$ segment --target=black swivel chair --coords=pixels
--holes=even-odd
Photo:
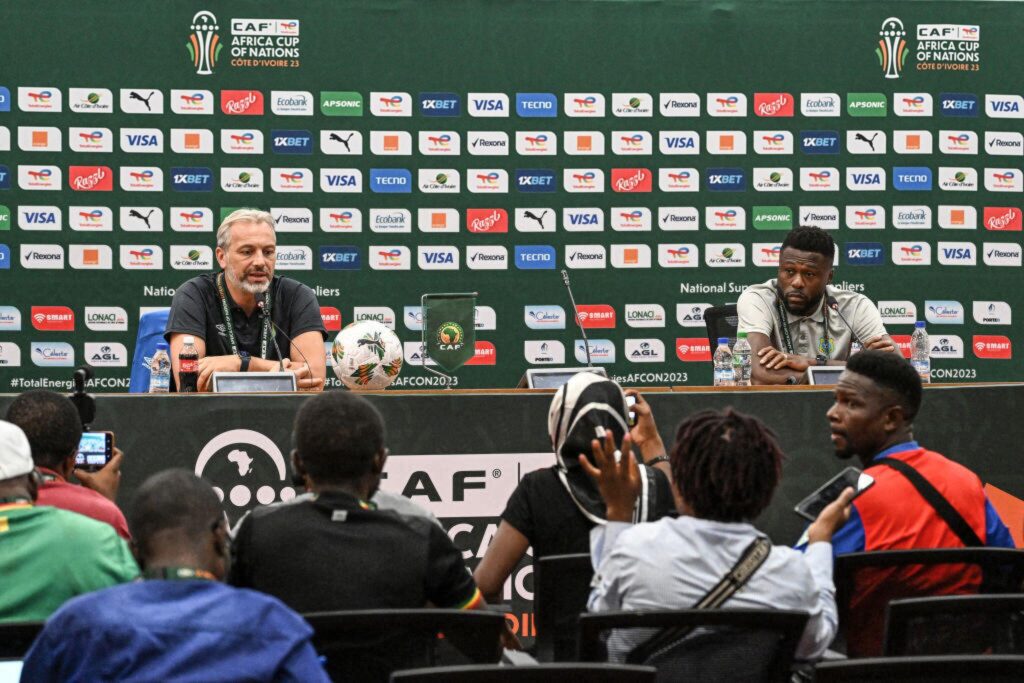
[[[13,659],[22,659],[28,651],[45,624],[42,620],[21,622],[0,623],[0,658]]]
[[[580,615],[580,660],[585,661],[603,660],[606,656],[602,635],[612,629],[643,629],[653,637],[664,629],[682,627],[701,629],[655,653],[640,663],[658,668],[657,681],[729,681],[733,683],[761,683],[765,681],[786,681],[790,679],[793,659],[808,618],[805,612],[777,610],[692,609],[688,610],[640,612],[614,612]]]
[[[1024,573],[1024,551],[1001,548],[947,548],[861,552],[841,555],[835,559],[834,579],[836,587],[836,600],[841,626],[846,630],[841,634],[847,642],[847,654],[851,657],[877,656],[880,652],[884,634],[884,620],[877,617],[883,616],[885,607],[891,600],[915,597],[934,597],[943,594],[941,590],[923,591],[903,581],[901,577],[905,572],[938,565],[963,565],[955,568],[958,575],[972,565],[981,569],[983,577],[979,593],[1009,593],[1020,592]],[[852,596],[861,594],[855,583],[858,574],[865,570],[872,572],[892,570],[901,572],[882,582],[871,597],[870,604],[851,609]]]
[[[735,345],[738,325],[737,305],[734,303],[706,308],[703,315],[712,354],[717,347],[719,338],[728,336],[730,348]]]
[[[563,663],[526,666],[474,666],[421,669],[395,672],[391,678],[392,683],[565,683],[568,679],[588,683],[654,683],[656,670],[652,667],[601,664]]]
[[[989,594],[985,595],[964,595],[894,600],[889,603],[887,610],[884,649],[885,656],[907,656],[969,654],[1005,654],[1024,655],[1024,594]]]
[[[408,610],[368,610],[313,613],[302,615],[314,630],[313,643],[317,651],[326,658],[326,670],[333,680],[386,681],[394,670],[443,665],[486,664],[498,663],[502,654],[501,636],[505,628],[505,618],[503,613],[475,610],[435,609],[412,609]]]
[[[910,683],[976,683],[981,680],[987,683],[1018,683],[1024,679],[1024,657],[1005,655],[984,656],[951,656],[872,658],[824,662],[815,667],[815,683],[859,683],[863,682]]]
[[[572,661],[576,659],[577,634],[579,614],[585,611],[593,573],[592,560],[588,554],[568,554],[543,557],[534,561],[534,587],[535,591],[534,616],[537,631],[535,651],[538,661],[545,662]]]

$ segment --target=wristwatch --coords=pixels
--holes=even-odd
[[[242,350],[239,354],[241,361],[239,372],[248,372],[249,367],[251,358],[251,356],[246,352]]]

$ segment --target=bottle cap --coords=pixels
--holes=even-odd
[[[729,339],[728,337],[721,337],[719,338],[718,339],[718,344],[723,344],[728,345]]]
[[[925,328],[925,321],[916,321],[915,326],[916,328],[921,329]]]
[[[747,332],[743,331],[744,332],[738,332],[737,336],[738,340],[740,338],[746,339],[748,335]]]
[[[169,345],[165,342],[158,342],[156,346],[157,350],[165,350],[165,351],[169,349]]]
[[[186,335],[183,340],[185,344],[194,344],[195,339],[194,336]]]

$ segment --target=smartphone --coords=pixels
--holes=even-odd
[[[112,457],[114,446],[114,436],[112,431],[89,431],[82,434],[75,460],[75,468],[91,472],[101,469],[107,464]]]
[[[814,492],[796,505],[794,511],[803,518],[813,522],[827,505],[836,500],[845,488],[852,487],[855,491],[855,497],[858,496],[874,484],[874,478],[854,467],[848,467],[820,487]]]
[[[636,422],[636,414],[633,410],[629,410],[627,420],[630,427],[634,426]],[[631,408],[636,402],[636,397],[631,395],[626,395],[626,401],[627,409]]]

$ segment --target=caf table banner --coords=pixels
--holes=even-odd
[[[427,356],[446,372],[453,372],[471,360],[475,353],[475,315],[476,293],[468,293],[424,294],[421,300],[423,312],[423,339]]]

